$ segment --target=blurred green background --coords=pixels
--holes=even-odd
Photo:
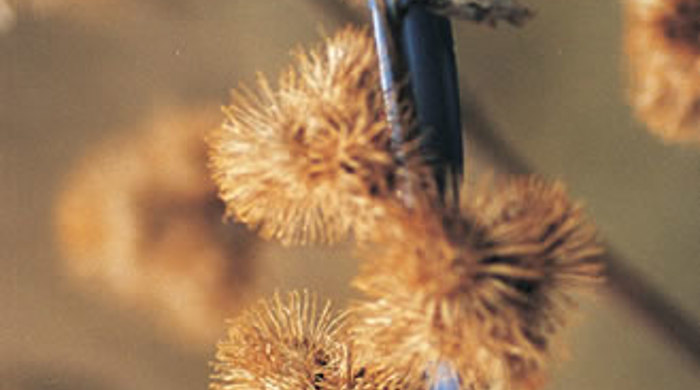
[[[257,70],[274,76],[288,61],[291,48],[311,45],[346,22],[312,0],[260,1],[231,0],[49,1],[18,2],[16,17],[0,16],[0,130],[0,389],[203,389],[207,386],[208,362],[213,356],[214,345],[191,346],[163,337],[148,316],[87,293],[64,278],[51,230],[52,202],[64,176],[82,153],[105,136],[136,126],[156,108],[170,103],[225,105],[231,88],[253,81]],[[625,101],[625,76],[621,45],[622,17],[619,2],[593,1],[565,2],[528,0],[538,14],[523,30],[455,24],[460,76],[495,125],[500,136],[541,174],[566,181],[575,197],[584,200],[605,238],[635,263],[631,264],[700,324],[700,147],[664,145],[636,123]],[[550,389],[585,390],[700,389],[700,373],[695,365],[642,321],[624,303],[604,295],[583,305],[577,325],[569,334],[570,360],[556,366]],[[346,248],[287,250],[271,243],[258,255],[269,271],[265,289],[309,287],[343,305],[354,293],[347,284],[357,268]],[[488,169],[497,152],[470,161],[473,166]],[[483,155],[478,145],[469,144],[470,157]],[[468,130],[471,118],[463,119]]]

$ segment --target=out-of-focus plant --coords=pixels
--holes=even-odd
[[[216,113],[209,110],[181,109],[161,109],[139,129],[133,129],[106,140],[89,151],[66,180],[55,209],[57,238],[69,273],[88,283],[117,294],[123,300],[141,308],[146,307],[156,312],[161,324],[181,339],[208,342],[215,339],[223,319],[236,313],[256,286],[257,274],[251,255],[256,244],[255,237],[240,226],[224,226],[220,220],[225,206],[217,199],[215,188],[207,173],[204,134],[216,124]]]
[[[700,2],[693,0],[625,0],[626,22],[625,38],[630,84],[630,96],[632,104],[639,118],[648,125],[649,129],[667,141],[682,142],[700,142]]]

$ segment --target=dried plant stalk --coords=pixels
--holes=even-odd
[[[533,12],[527,7],[523,6],[516,0],[413,0],[417,3],[424,3],[430,8],[439,13],[449,16],[455,16],[460,18],[477,22],[482,22],[493,26],[497,26],[498,22],[503,21],[516,26],[521,26],[533,16]]]
[[[59,243],[68,268],[72,274],[118,294],[123,300],[158,313],[163,325],[188,342],[207,343],[215,339],[222,319],[236,312],[254,286],[256,272],[250,259],[256,237],[242,227],[226,227],[220,219],[225,207],[216,197],[214,184],[207,178],[205,133],[217,121],[211,112],[192,110],[175,113],[166,110],[158,113],[145,127],[142,134],[122,134],[97,146],[81,161],[68,179],[56,205],[56,228]]]
[[[460,213],[450,208],[436,214],[434,207],[426,207],[392,213],[394,219],[378,232],[377,245],[364,252],[365,263],[355,285],[375,300],[357,305],[355,312],[360,321],[354,330],[361,362],[378,367],[387,363],[408,369],[415,376],[420,376],[431,363],[445,361],[450,362],[463,381],[479,389],[506,388],[511,384],[539,384],[541,369],[553,348],[553,335],[564,325],[572,288],[599,280],[602,266],[595,258],[602,252],[596,242],[594,228],[585,221],[581,207],[569,200],[561,183],[552,185],[534,177],[525,177],[492,184],[485,183],[463,190]]]
[[[227,121],[211,135],[211,167],[222,198],[226,203],[228,214],[258,229],[263,237],[279,239],[283,244],[303,244],[311,242],[334,242],[344,238],[348,233],[364,230],[366,225],[371,225],[380,211],[377,200],[392,198],[400,168],[390,149],[390,132],[384,115],[373,40],[364,29],[346,28],[326,41],[324,45],[308,53],[297,51],[296,63],[280,75],[278,89],[274,91],[265,78],[260,78],[257,93],[244,89],[234,94],[232,105],[226,109]]]
[[[700,3],[696,0],[626,0],[626,50],[630,76],[630,98],[637,115],[648,125],[649,129],[667,141],[700,141]]]
[[[411,0],[406,2],[409,7],[416,4],[425,6],[435,13],[447,16],[454,17],[473,22],[487,24],[494,27],[500,22],[504,22],[516,26],[520,26],[532,18],[533,14],[530,8],[522,5],[516,0]],[[367,0],[344,0],[356,8],[363,9],[367,8]]]

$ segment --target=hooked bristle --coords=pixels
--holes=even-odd
[[[258,389],[341,389],[352,380],[349,366],[349,355],[343,335],[345,325],[344,318],[333,313],[329,302],[319,305],[317,298],[305,291],[289,293],[285,302],[278,293],[270,300],[262,301],[230,322],[227,337],[218,344],[210,389],[215,390]]]
[[[359,322],[355,330],[359,350],[364,351],[366,364],[380,366],[385,362],[405,367],[415,376],[422,375],[428,364],[445,361],[450,363],[463,381],[479,389],[487,389],[502,383],[531,381],[540,371],[552,349],[552,338],[565,323],[565,314],[572,288],[599,280],[603,268],[597,258],[601,251],[593,227],[584,220],[582,208],[569,200],[561,184],[549,184],[533,176],[463,189],[460,210],[427,207],[395,212],[384,230],[378,231],[377,244],[364,252],[365,263],[355,285],[372,298],[371,302],[358,304],[355,310]]]
[[[437,13],[486,24],[491,26],[495,26],[500,22],[505,22],[514,26],[521,26],[533,17],[533,12],[527,7],[522,5],[516,0],[418,0],[417,3],[423,3],[428,7]]]
[[[115,293],[122,302],[163,314],[162,325],[187,342],[206,344],[215,339],[220,321],[240,309],[256,283],[256,268],[251,261],[251,254],[257,239],[242,226],[228,227],[220,221],[225,206],[217,199],[214,185],[207,175],[204,133],[216,123],[216,114],[205,110],[160,111],[138,132],[131,132],[107,139],[89,151],[67,179],[56,204],[55,221],[57,240],[68,270],[86,285],[95,285]]]
[[[348,337],[348,329],[353,320],[344,313],[333,312],[330,302],[320,304],[316,296],[305,290],[289,292],[285,301],[277,292],[270,300],[263,300],[230,322],[226,338],[218,343],[215,361],[211,364],[213,368],[209,389],[214,390],[260,389],[292,390],[305,389],[332,390],[425,390],[425,383],[422,379],[412,380],[389,364],[376,369],[370,366],[360,366]]]
[[[630,93],[631,102],[639,118],[646,123],[649,129],[667,141],[680,142],[700,142],[700,0],[627,0],[626,5],[626,50],[629,73]]]
[[[280,75],[277,91],[273,89],[265,78],[260,77],[257,94],[245,89],[234,94],[232,104],[225,109],[227,120],[210,137],[210,163],[220,196],[227,205],[227,214],[257,229],[263,237],[279,239],[283,244],[329,243],[337,242],[364,225],[373,223],[379,210],[377,199],[392,199],[400,167],[391,149],[389,127],[385,118],[374,44],[370,35],[364,29],[346,28],[326,41],[324,45],[308,53],[297,52],[295,64]]]

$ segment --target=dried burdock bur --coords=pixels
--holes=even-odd
[[[630,96],[632,104],[639,118],[646,123],[649,129],[667,141],[700,141],[700,0],[626,0],[626,50],[630,83]]]
[[[207,130],[215,126],[217,115],[203,110],[160,111],[138,132],[122,134],[95,147],[85,156],[67,179],[56,205],[56,226],[58,241],[68,270],[82,281],[116,293],[124,301],[156,313],[158,319],[184,341],[204,344],[216,339],[222,319],[235,313],[255,286],[256,274],[251,258],[256,238],[242,226],[226,226],[222,220],[225,205],[217,199],[214,183],[209,179],[206,164],[206,145],[203,138]]]
[[[381,209],[378,205],[385,199],[393,198],[400,167],[390,148],[390,132],[384,113],[374,43],[367,30],[349,27],[327,39],[323,45],[309,52],[296,51],[294,64],[280,75],[277,88],[273,89],[265,78],[260,76],[257,93],[243,88],[234,92],[231,105],[225,110],[227,117],[225,123],[210,135],[211,153],[210,161],[221,198],[226,202],[228,215],[258,229],[263,237],[279,239],[283,244],[328,243],[339,241],[363,225],[372,224]]]
[[[377,244],[364,250],[365,261],[355,285],[372,299],[368,302],[358,304],[354,311],[359,320],[354,328],[356,347],[364,364],[380,367],[385,362],[406,368],[416,376],[436,362],[449,362],[463,381],[478,389],[531,386],[541,382],[541,369],[556,347],[554,335],[565,325],[567,312],[573,304],[570,294],[574,287],[589,285],[600,280],[602,268],[597,256],[601,253],[594,229],[585,219],[582,208],[569,200],[562,184],[550,184],[534,176],[478,184],[463,189],[460,208],[415,207],[390,213],[385,226],[377,231]]]
[[[390,368],[380,370],[357,366],[348,338],[349,321],[345,313],[332,310],[330,302],[320,302],[315,295],[305,290],[289,292],[284,298],[277,293],[271,299],[262,300],[229,322],[229,328],[226,337],[218,343],[215,360],[212,364],[213,371],[209,388],[213,390],[233,390],[240,389],[279,390],[316,389],[339,390],[425,390],[425,383],[421,380],[410,383],[404,374]]]
[[[345,318],[332,310],[329,302],[319,304],[316,297],[305,291],[289,293],[285,299],[276,294],[272,299],[262,301],[230,322],[227,337],[218,343],[210,388],[216,390],[255,389],[344,389],[353,378],[349,368],[349,353],[344,338]]]

